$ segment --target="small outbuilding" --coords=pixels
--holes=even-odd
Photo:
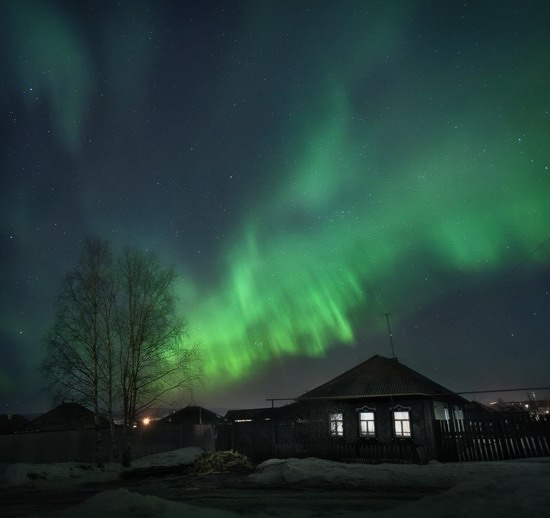
[[[207,409],[200,406],[187,406],[166,416],[157,423],[159,429],[174,429],[179,434],[181,446],[198,446],[206,450],[215,450],[217,438],[220,431],[227,423],[225,418]]]

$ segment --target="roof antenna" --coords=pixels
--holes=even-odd
[[[391,347],[392,355],[392,359],[396,359],[394,349],[392,334],[390,326],[389,318],[389,314],[386,312],[385,314],[388,330]]]

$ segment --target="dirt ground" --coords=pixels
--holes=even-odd
[[[53,518],[60,511],[65,510],[103,491],[122,488],[145,495],[152,495],[165,499],[208,508],[228,510],[244,514],[250,514],[261,511],[277,516],[284,516],[291,511],[308,511],[330,516],[343,511],[371,511],[396,508],[429,494],[435,494],[442,489],[415,491],[392,490],[371,492],[363,490],[333,490],[329,488],[315,489],[284,487],[257,488],[246,484],[246,476],[234,474],[214,474],[199,476],[183,475],[157,474],[149,476],[98,484],[86,484],[68,489],[41,489],[28,487],[0,490],[1,514],[4,518],[36,515]]]

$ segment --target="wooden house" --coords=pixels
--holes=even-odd
[[[381,460],[400,460],[419,461],[437,458],[436,439],[434,435],[434,421],[439,420],[455,421],[463,419],[463,410],[467,401],[439,384],[401,363],[397,359],[375,355],[357,366],[296,398],[294,403],[279,408],[231,411],[226,416],[233,424],[233,447],[253,450],[258,445],[265,449],[271,442],[272,450],[269,455],[288,456],[312,455],[333,458],[377,457]]]

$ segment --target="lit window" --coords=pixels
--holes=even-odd
[[[394,411],[394,426],[395,436],[399,438],[404,438],[411,437],[410,415],[409,411],[405,410],[398,411]]]
[[[343,413],[330,413],[330,435],[334,437],[343,437]]]
[[[363,437],[375,437],[375,419],[373,411],[360,411],[359,414],[360,436]]]

